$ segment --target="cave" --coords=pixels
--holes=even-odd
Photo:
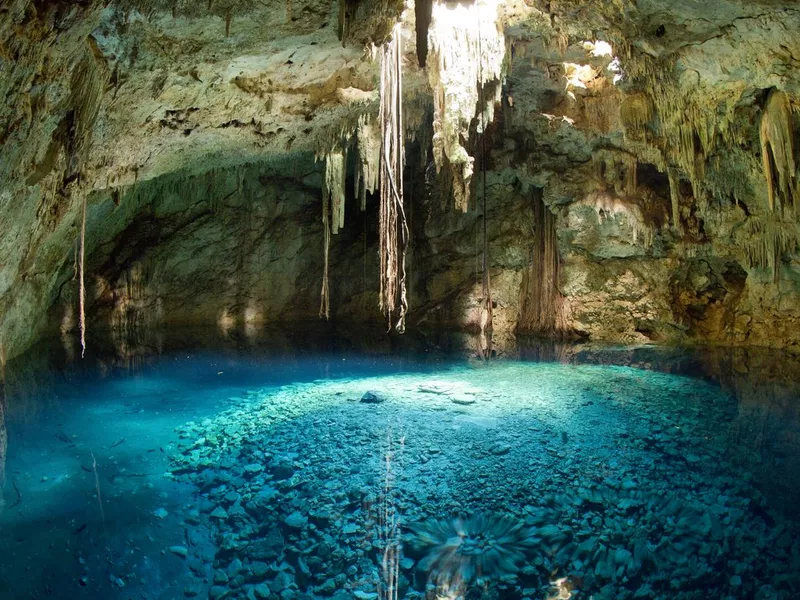
[[[0,358],[0,598],[344,600],[793,599],[800,595],[800,13],[790,0],[56,0],[5,0],[0,9]]]

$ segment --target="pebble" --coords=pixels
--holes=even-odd
[[[451,397],[452,402],[458,405],[473,405],[477,400],[473,397]]]
[[[175,546],[170,546],[168,549],[169,552],[178,556],[182,558],[186,558],[188,554],[188,549],[184,546],[177,545]]]
[[[259,464],[253,463],[251,464],[247,464],[244,468],[244,472],[249,475],[255,475],[263,471],[264,467]]]
[[[377,392],[371,391],[367,391],[361,396],[360,402],[365,403],[376,404],[384,402],[386,398],[381,394]]]
[[[209,591],[209,596],[210,600],[217,600],[222,598],[227,595],[230,591],[228,587],[217,585],[213,585]]]
[[[269,571],[269,566],[267,563],[259,561],[255,561],[251,563],[251,570],[254,577],[258,580],[264,579]]]
[[[214,519],[227,520],[229,516],[228,512],[221,506],[217,506],[211,513],[209,516]]]
[[[510,445],[503,443],[499,443],[490,448],[491,455],[499,456],[504,455],[509,453],[511,449]]]
[[[163,519],[169,515],[168,511],[162,507],[156,509],[153,513],[154,516],[160,519]]]
[[[308,523],[308,518],[297,510],[288,516],[284,521],[287,526],[292,529],[301,529]]]

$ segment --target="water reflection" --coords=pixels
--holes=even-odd
[[[5,359],[2,348],[0,346],[0,512],[2,512],[5,506],[4,495],[4,491],[6,480],[6,458],[8,443],[8,435],[6,423],[6,414],[7,406],[5,376]]]

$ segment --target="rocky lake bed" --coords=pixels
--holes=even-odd
[[[797,522],[773,510],[731,442],[731,401],[713,386],[687,378],[623,368],[551,365],[503,364],[484,369],[463,369],[431,375],[397,375],[293,384],[266,392],[254,390],[230,400],[230,406],[216,416],[179,427],[180,453],[171,458],[170,476],[196,485],[199,497],[185,516],[187,532],[198,526],[208,530],[213,549],[182,547],[177,552],[195,565],[202,593],[212,598],[329,598],[366,600],[388,597],[425,598],[749,598],[794,598],[800,591],[800,540]]]

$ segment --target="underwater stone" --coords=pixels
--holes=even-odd
[[[241,571],[244,569],[242,561],[238,558],[234,558],[229,564],[227,569],[227,573],[230,578],[234,578]]]
[[[298,511],[295,511],[288,516],[284,521],[287,526],[292,529],[301,529],[308,523],[308,518]]]
[[[342,532],[342,533],[347,535],[354,534],[358,532],[358,527],[356,524],[352,523],[348,523],[343,527]]]
[[[295,584],[294,578],[292,574],[286,571],[280,571],[276,576],[274,580],[274,585],[275,589],[282,591],[287,589],[291,586]]]
[[[491,454],[498,456],[507,454],[511,451],[511,446],[507,444],[503,443],[499,443],[490,448]]]
[[[230,504],[232,504],[238,501],[241,497],[241,495],[234,491],[231,491],[224,495],[224,501]]]
[[[251,476],[255,475],[263,471],[263,466],[259,464],[254,463],[252,464],[245,465],[244,470],[245,473]]]
[[[377,592],[368,592],[360,590],[355,590],[352,595],[358,600],[377,600],[378,596]]]
[[[316,594],[329,595],[333,594],[336,589],[336,584],[333,578],[329,578],[320,585],[316,587],[314,591]]]
[[[229,578],[226,572],[218,568],[214,573],[214,577],[213,582],[215,584],[226,584],[229,582]]]
[[[467,397],[452,397],[451,400],[454,403],[460,405],[470,405],[476,402],[475,398]]]
[[[332,519],[332,515],[327,509],[323,508],[316,508],[309,511],[309,516],[312,522],[316,525],[321,527],[325,527],[329,524]]]
[[[289,479],[293,475],[295,471],[295,467],[288,461],[284,461],[279,463],[273,467],[272,472],[273,476],[276,480],[280,480]]]
[[[266,562],[259,561],[255,561],[251,563],[251,569],[253,576],[258,580],[262,580],[266,575],[268,573],[269,567]]]
[[[271,597],[271,591],[269,587],[266,583],[262,583],[254,587],[254,593],[256,598],[265,600]]]
[[[228,519],[229,516],[226,510],[222,506],[218,506],[210,513],[210,518],[212,518],[224,520]]]
[[[277,557],[283,551],[284,543],[280,530],[276,528],[269,531],[265,537],[251,542],[248,548],[248,555],[253,559],[269,561]]]
[[[223,586],[216,585],[211,587],[209,591],[209,596],[210,600],[218,600],[226,596],[229,592],[228,588]]]
[[[375,404],[384,402],[387,399],[383,395],[373,391],[367,391],[361,396],[360,402],[365,403]]]
[[[169,552],[178,556],[182,558],[186,558],[188,554],[188,550],[185,546],[181,546],[175,545],[177,546],[172,546],[168,548]]]

